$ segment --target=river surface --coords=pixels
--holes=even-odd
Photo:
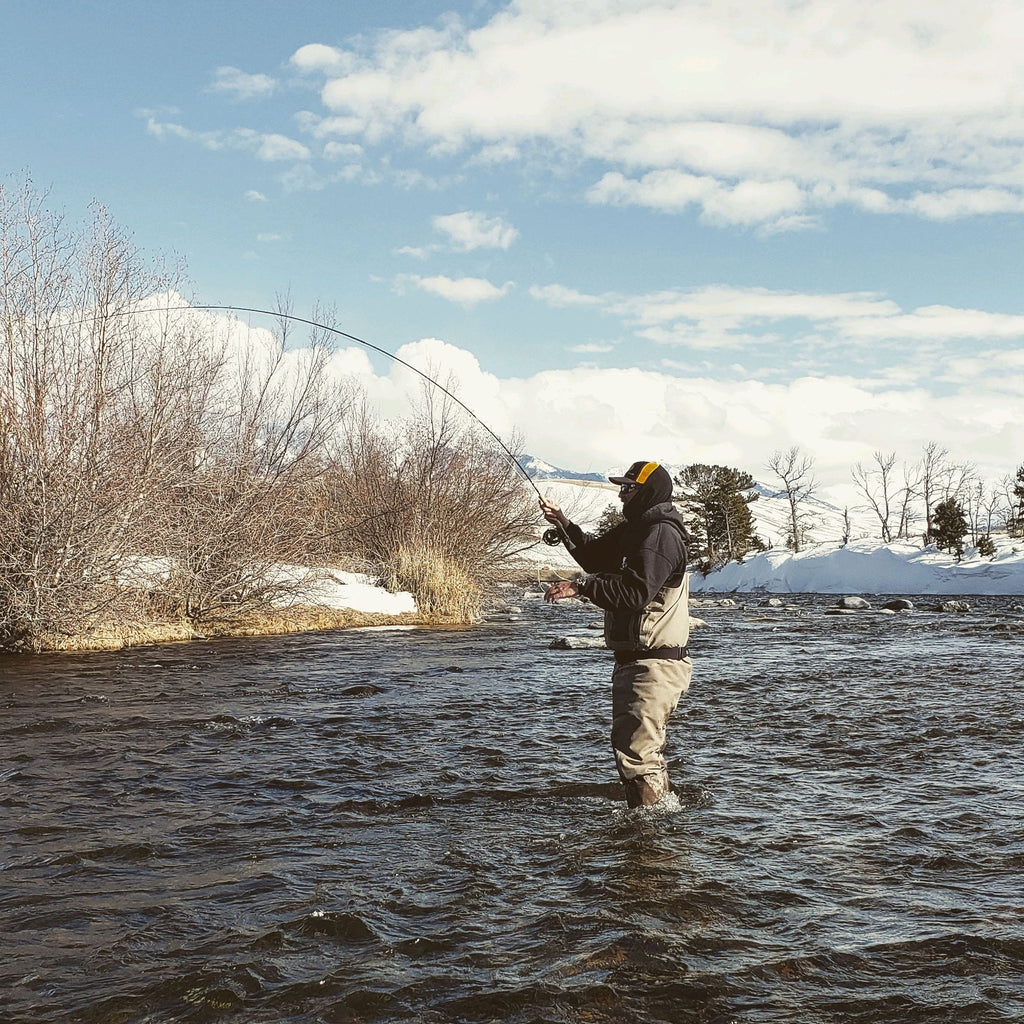
[[[937,598],[922,598],[911,614],[824,615],[836,597],[791,596],[796,608],[694,608],[710,625],[694,634],[694,684],[671,722],[669,754],[679,799],[662,811],[625,811],[608,748],[610,665],[606,650],[549,650],[557,635],[594,636],[595,610],[573,603],[551,607],[516,593],[517,615],[464,630],[350,631],[0,661],[0,1018],[6,1024],[61,1022],[423,1022],[799,1024],[976,1024],[1024,1020],[1024,616],[1021,598],[969,598],[969,614],[934,614]]]

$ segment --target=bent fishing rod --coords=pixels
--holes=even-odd
[[[487,432],[505,454],[513,467],[526,479],[537,495],[539,500],[544,501],[544,497],[532,478],[498,434],[485,423],[479,415],[436,379],[395,354],[366,340],[335,327],[304,317],[289,313],[252,307],[220,304],[199,304],[195,305],[181,305],[158,308],[152,311],[160,313],[197,310],[257,314],[302,324],[337,335],[380,354],[412,371],[431,385],[437,388],[460,407]],[[569,541],[559,523],[544,532],[543,538],[546,544],[553,545]],[[122,316],[149,310],[122,310],[109,313],[104,316]],[[104,319],[103,315],[78,322],[83,323]]]

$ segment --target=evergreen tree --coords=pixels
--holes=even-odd
[[[616,526],[624,521],[624,517],[620,506],[614,503],[610,503],[603,511],[596,525],[596,531],[597,535],[603,535],[607,533]]]
[[[969,529],[963,509],[955,498],[949,498],[937,504],[934,509],[932,528],[932,536],[938,548],[954,552],[959,560],[963,554],[963,539]]]
[[[712,572],[733,560],[740,560],[752,550],[763,550],[764,546],[755,533],[753,519],[749,506],[757,498],[752,477],[747,473],[729,467],[695,464],[682,469],[675,479],[680,491],[677,500],[682,505],[696,547],[697,567],[704,573]]]
[[[1007,533],[1011,536],[1024,536],[1024,463],[1018,469],[1013,483],[1012,492],[1016,504],[1012,506],[1006,522]]]

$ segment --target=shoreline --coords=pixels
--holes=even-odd
[[[334,630],[397,626],[405,627],[459,625],[454,622],[413,612],[392,614],[318,605],[297,605],[283,609],[264,611],[211,623],[201,629],[186,622],[136,622],[106,625],[85,636],[45,638],[38,650],[0,650],[0,659],[15,659],[37,655],[106,652],[200,641],[240,638],[255,638]]]

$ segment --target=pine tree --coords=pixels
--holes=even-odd
[[[934,509],[932,528],[932,536],[939,549],[955,552],[958,560],[963,556],[963,539],[969,529],[963,509],[955,498],[949,498],[937,504]]]
[[[1024,536],[1024,463],[1017,470],[1012,490],[1016,504],[1012,507],[1006,523],[1007,532],[1011,536]]]
[[[596,531],[598,535],[603,535],[624,521],[624,517],[620,506],[610,503],[603,511],[596,525]]]
[[[763,544],[754,532],[753,518],[749,506],[757,498],[752,477],[747,473],[729,467],[694,464],[681,470],[675,479],[680,488],[678,500],[683,507],[695,544],[699,570],[705,573],[715,570],[733,560],[740,560],[752,550],[763,550]]]

